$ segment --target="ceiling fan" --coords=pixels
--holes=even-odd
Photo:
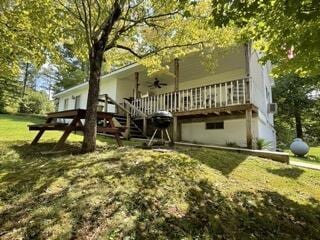
[[[159,79],[157,78],[155,78],[154,82],[149,84],[148,87],[151,88],[162,88],[162,86],[166,86],[169,84],[165,83],[161,83]]]

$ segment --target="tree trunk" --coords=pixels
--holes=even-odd
[[[28,78],[29,64],[30,63],[26,63],[25,74],[23,82],[23,87],[22,92],[21,96],[22,94],[22,98],[24,97],[26,89],[27,82]]]
[[[299,111],[295,111],[294,118],[295,116],[295,118],[296,134],[297,138],[303,138],[302,122],[301,117],[301,113]]]
[[[86,153],[95,151],[96,147],[96,142],[97,120],[97,110],[99,93],[100,85],[100,80],[102,64],[104,49],[98,45],[94,45],[90,51],[89,58],[90,69],[89,76],[89,84],[87,104],[87,111],[85,120],[84,131],[84,137],[82,145],[82,153]]]

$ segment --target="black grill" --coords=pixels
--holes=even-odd
[[[171,113],[166,111],[157,111],[159,112],[155,112],[152,116],[152,122],[155,127],[160,129],[164,129],[169,127],[173,118],[173,117]]]

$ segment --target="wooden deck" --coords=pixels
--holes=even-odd
[[[251,98],[251,87],[249,78],[245,78],[214,84],[171,92],[170,92],[148,97],[135,99],[132,103],[133,106],[131,114],[135,116],[142,112],[147,115],[150,115],[155,112],[161,110],[169,111],[177,116],[182,116],[200,114],[216,113],[218,114],[224,112],[231,114],[233,110],[238,111],[250,107],[248,104],[252,103]]]
[[[256,114],[258,110],[257,107],[252,104],[248,103],[250,104],[244,104],[229,106],[222,107],[210,108],[194,110],[178,112],[174,112],[174,116],[181,118],[185,118],[209,116],[221,116],[223,119],[223,116],[238,115],[242,115],[246,113],[246,110],[252,110]]]

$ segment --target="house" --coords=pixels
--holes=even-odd
[[[180,59],[174,59],[169,65],[169,72],[161,72],[151,77],[147,75],[147,68],[136,63],[121,68],[102,76],[100,90],[99,110],[117,113],[114,120],[117,124],[127,125],[132,137],[146,136],[152,134],[152,126],[148,117],[157,110],[166,110],[172,112],[174,117],[171,132],[174,140],[217,145],[236,144],[240,146],[252,148],[256,139],[264,139],[272,143],[272,148],[276,148],[276,138],[273,119],[276,105],[272,103],[272,92],[273,80],[269,75],[271,68],[270,64],[263,65],[259,64],[259,53],[250,48],[249,44],[245,44],[229,50],[226,54],[218,57],[216,66],[213,71],[208,69],[202,62],[201,53],[190,54]],[[54,95],[58,103],[57,107],[59,111],[77,108],[86,108],[88,83],[86,82]]]

